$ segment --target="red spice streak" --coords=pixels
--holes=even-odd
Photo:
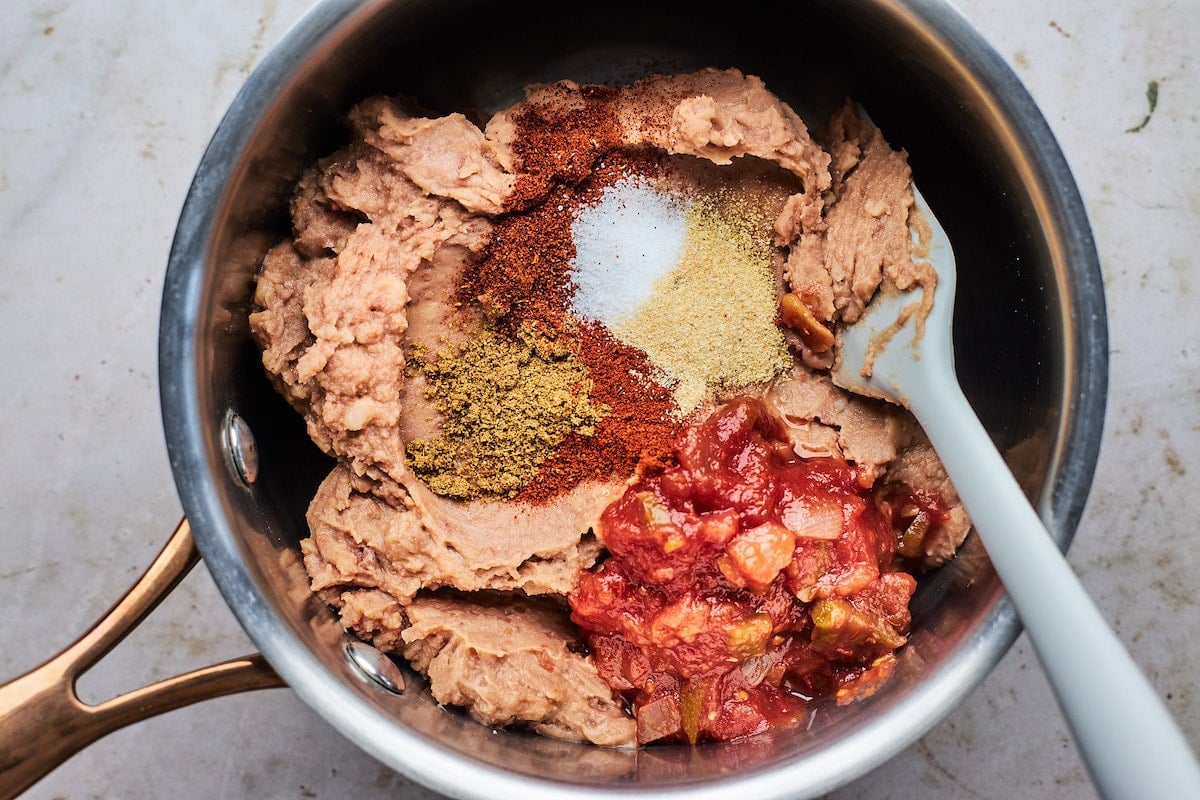
[[[551,458],[542,464],[535,479],[524,487],[515,499],[531,502],[542,502],[585,479],[604,479],[614,475],[630,475],[636,470],[642,474],[657,472],[668,465],[672,458],[672,440],[679,425],[671,417],[674,403],[671,391],[646,378],[654,369],[643,352],[617,342],[602,326],[585,323],[581,326],[580,358],[588,368],[593,381],[592,401],[609,407],[609,413],[599,421],[593,436],[569,435]]]
[[[646,152],[619,151],[620,131],[610,90],[591,86],[584,91],[582,104],[550,107],[533,104],[516,115],[519,179],[507,206],[511,210],[496,221],[490,246],[467,271],[459,296],[460,303],[478,302],[499,330],[511,332],[530,324],[545,335],[569,341],[590,372],[592,401],[609,409],[592,436],[569,435],[515,499],[541,503],[587,480],[658,470],[671,463],[672,441],[680,425],[672,417],[674,402],[670,391],[653,379],[657,370],[644,353],[617,341],[600,325],[578,322],[567,312],[574,290],[570,265],[576,254],[570,227],[578,210],[597,201],[605,187],[630,174],[652,175],[661,168],[662,158]]]
[[[479,260],[467,269],[459,300],[465,302],[481,300],[486,315],[497,318],[496,323],[501,330],[513,332],[527,322],[538,325],[547,336],[561,335],[566,331],[566,310],[571,292],[570,265],[575,253],[571,232],[573,193],[566,187],[558,186],[545,202],[522,212],[508,214],[500,218],[495,225],[491,242]]]
[[[599,86],[583,86],[577,102],[575,93],[564,88],[558,90],[558,98],[554,98],[555,90],[549,90],[551,100],[558,99],[567,101],[549,105],[530,103],[514,117],[518,134],[512,146],[519,163],[519,179],[506,205],[511,209],[520,209],[542,201],[553,184],[578,184],[590,175],[594,164],[601,155],[619,146],[621,129],[617,115],[614,90]]]
[[[907,604],[916,582],[906,573],[888,572],[896,537],[853,467],[837,459],[799,459],[787,446],[781,423],[761,401],[740,397],[700,424],[685,428],[676,442],[678,465],[637,483],[603,513],[600,527],[611,556],[596,571],[585,573],[569,597],[573,620],[585,635],[602,678],[633,701],[641,742],[664,738],[726,740],[797,720],[812,695],[867,693],[891,671],[891,653],[907,635],[909,619]],[[814,529],[800,523],[833,508],[833,529],[816,538],[798,535],[788,525],[812,535]],[[838,605],[842,622],[817,626],[815,612],[822,603]]]

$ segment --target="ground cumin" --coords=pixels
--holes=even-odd
[[[408,465],[436,494],[464,500],[487,496],[512,498],[534,477],[543,461],[552,456],[568,435],[587,440],[607,411],[590,399],[592,382],[573,342],[564,343],[525,327],[514,338],[487,329],[458,348],[447,350],[421,366],[428,384],[427,395],[435,401],[442,420],[440,434],[432,440],[414,440],[407,447]]]

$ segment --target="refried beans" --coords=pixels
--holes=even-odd
[[[829,380],[840,326],[856,321],[881,286],[903,290],[935,279],[913,244],[912,193],[907,157],[845,104],[814,139],[803,121],[754,76],[708,68],[614,87],[560,83],[527,87],[524,99],[479,127],[461,113],[426,118],[404,99],[372,96],[349,110],[347,143],[300,176],[291,205],[291,234],[267,253],[257,278],[251,326],[271,381],[304,419],[313,442],[338,462],[310,503],[302,551],[312,588],[353,633],[426,675],[433,698],[492,726],[523,726],[549,736],[609,746],[730,739],[798,723],[811,703],[828,696],[843,704],[867,697],[887,680],[909,635],[913,573],[950,559],[971,525],[936,455],[906,410],[842,391]]]

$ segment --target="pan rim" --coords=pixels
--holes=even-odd
[[[324,0],[301,19],[252,74],[219,125],[199,165],[179,219],[164,282],[159,341],[160,396],[168,450],[180,497],[208,568],[229,606],[269,662],[306,702],[357,745],[396,770],[436,790],[458,797],[598,798],[623,796],[646,789],[572,784],[521,775],[468,759],[393,722],[341,685],[294,636],[253,575],[225,513],[211,475],[222,467],[197,397],[203,374],[198,318],[204,277],[210,261],[213,227],[244,148],[291,77],[298,57],[372,3]],[[892,6],[956,53],[1013,131],[1035,189],[1044,202],[1042,224],[1053,236],[1067,284],[1062,288],[1065,344],[1074,361],[1065,365],[1067,405],[1059,423],[1057,459],[1048,472],[1041,513],[1061,549],[1067,549],[1083,512],[1100,452],[1108,381],[1108,335],[1100,264],[1081,196],[1062,151],[1035,102],[1006,63],[952,6],[942,0],[870,1]],[[654,790],[663,797],[728,798],[750,791],[765,798],[794,797],[799,786],[809,796],[828,791],[883,763],[933,727],[982,681],[1018,637],[1020,625],[1008,601],[1001,597],[971,642],[935,676],[887,714],[824,751],[772,769]]]

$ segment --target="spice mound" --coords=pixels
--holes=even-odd
[[[546,735],[615,747],[661,740],[729,739],[795,723],[813,698],[861,699],[883,685],[907,636],[911,571],[948,560],[971,526],[935,454],[908,413],[834,388],[826,372],[836,355],[838,326],[855,321],[881,286],[902,290],[932,278],[914,254],[908,160],[847,105],[831,117],[819,143],[799,117],[756,78],[734,70],[705,70],[608,87],[563,82],[527,87],[525,98],[479,127],[462,114],[425,118],[402,99],[372,96],[347,113],[348,142],[302,174],[291,203],[291,234],[267,253],[257,278],[251,326],[270,379],[304,419],[312,442],[339,462],[310,504],[302,551],[312,588],[350,631],[426,674],[437,701],[462,707],[484,725],[524,725]]]

